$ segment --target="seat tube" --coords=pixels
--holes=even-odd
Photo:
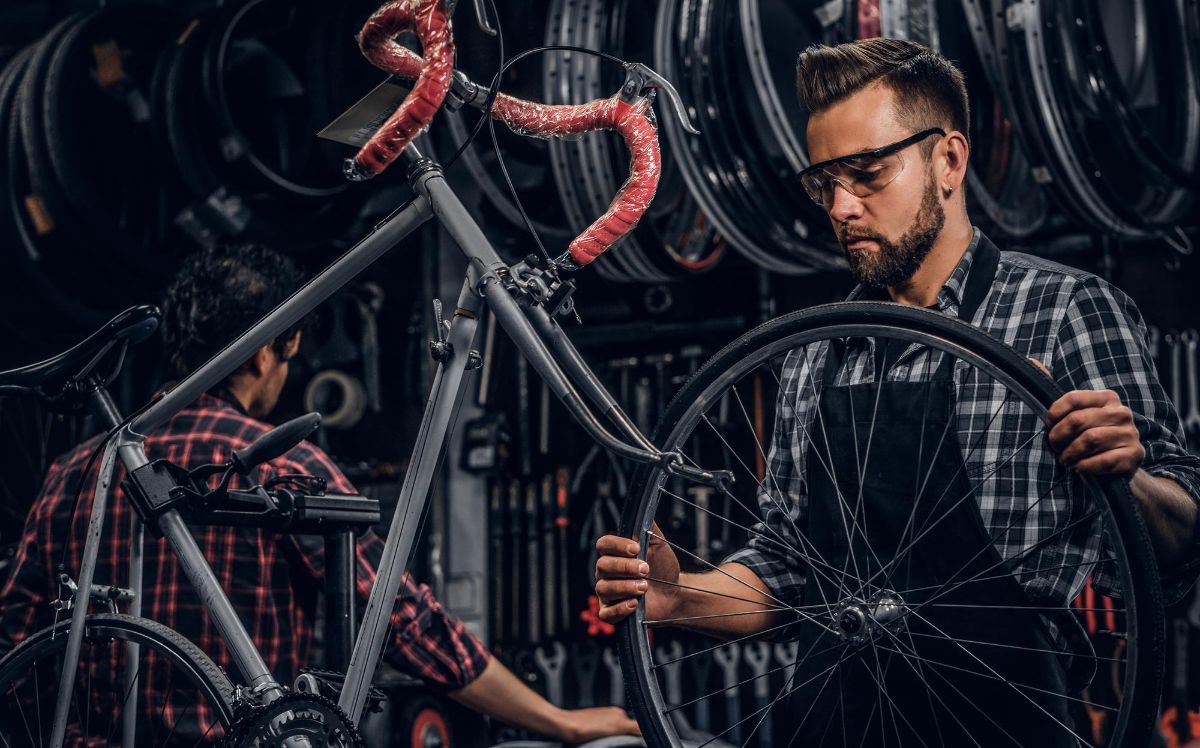
[[[479,363],[471,351],[482,301],[475,292],[478,275],[472,265],[468,272],[454,312],[447,341],[450,345],[450,355],[438,364],[411,460],[404,479],[375,580],[352,652],[338,706],[357,724],[360,720],[368,691],[372,682],[390,625],[392,611],[409,560],[431,485],[441,461],[448,433],[469,380],[467,373]]]

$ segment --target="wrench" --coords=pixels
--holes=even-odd
[[[681,642],[674,641],[667,647],[656,647],[656,651],[659,661],[671,663],[663,666],[665,674],[665,693],[667,704],[672,707],[682,703],[682,694],[681,663],[679,659],[683,654],[683,648]]]
[[[1200,585],[1197,585],[1193,601],[1187,612],[1187,621],[1194,627],[1200,629]]]
[[[701,731],[705,732],[709,731],[711,723],[710,708],[708,701],[708,690],[709,674],[712,663],[711,658],[700,656],[692,656],[689,662],[692,678],[697,691],[701,694],[695,704],[695,713],[696,727]]]
[[[1171,388],[1170,398],[1182,422],[1183,416],[1182,379],[1182,346],[1179,341],[1178,334],[1172,330],[1164,335],[1164,341],[1169,351],[1170,357],[1169,364]]]
[[[767,673],[771,658],[771,646],[765,642],[755,642],[744,645],[743,655],[754,677],[754,688],[760,722],[757,730],[759,743],[764,748],[770,748],[773,742],[772,737],[772,723],[769,708],[770,700],[770,683]]]
[[[798,653],[798,643],[794,641],[786,643],[777,643],[773,645],[773,651],[776,659],[780,665],[786,666],[784,670],[785,682],[790,683],[792,679],[796,664]]]
[[[1161,341],[1162,336],[1159,328],[1154,325],[1149,325],[1147,329],[1147,339],[1148,349],[1152,360],[1157,364],[1160,353]]]
[[[553,655],[547,655],[547,648],[541,645],[535,650],[534,658],[545,679],[547,686],[547,699],[556,706],[563,706],[563,686],[562,673],[566,658],[566,649],[562,643],[555,641],[552,646]]]
[[[1187,391],[1189,406],[1187,415],[1183,422],[1184,430],[1193,435],[1200,435],[1200,383],[1198,383],[1197,366],[1197,355],[1200,348],[1200,333],[1195,329],[1187,329],[1180,334],[1180,341],[1186,348]]]
[[[739,696],[736,688],[738,681],[738,666],[740,658],[740,650],[735,644],[730,644],[713,651],[714,656],[722,670],[725,690],[726,708],[726,723],[731,727],[728,733],[730,742],[741,743],[740,707]]]
[[[355,303],[361,318],[363,378],[369,408],[374,414],[382,411],[380,376],[380,354],[378,332],[378,316],[383,306],[385,296],[381,287],[375,282],[366,282],[356,289]]]
[[[687,493],[697,508],[695,515],[694,526],[696,545],[696,555],[705,560],[709,560],[710,556],[709,537],[709,516],[708,512],[710,505],[711,497],[716,493],[716,489],[708,486],[692,486],[687,489]]]
[[[599,662],[599,654],[597,646],[593,641],[588,640],[572,644],[571,649],[574,670],[576,675],[579,688],[577,707],[591,707],[596,705],[595,692],[595,677]]]
[[[624,707],[625,703],[625,698],[623,684],[623,676],[616,652],[610,647],[605,647],[602,652],[603,662],[609,673],[609,700],[611,706]]]

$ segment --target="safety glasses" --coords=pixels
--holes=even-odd
[[[897,142],[875,149],[844,156],[814,164],[800,172],[799,177],[802,185],[811,199],[828,211],[832,207],[834,186],[839,185],[851,194],[861,199],[879,191],[896,179],[905,167],[901,151],[909,146],[919,142],[932,135],[945,136],[945,131],[940,128],[929,128]]]

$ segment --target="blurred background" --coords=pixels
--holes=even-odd
[[[853,285],[826,218],[806,197],[794,175],[807,164],[805,122],[794,93],[794,60],[804,46],[879,35],[911,39],[938,49],[964,70],[971,98],[972,169],[966,189],[973,219],[1001,248],[1027,251],[1102,275],[1132,296],[1146,318],[1158,372],[1198,443],[1200,412],[1196,386],[1199,264],[1193,252],[1200,215],[1200,2],[1180,0],[496,0],[505,58],[539,45],[572,44],[647,63],[674,84],[701,136],[690,136],[660,105],[664,172],[656,200],[636,231],[579,278],[577,343],[640,424],[648,430],[685,378],[727,341],[774,314],[841,299]],[[412,194],[398,170],[363,185],[344,181],[339,164],[352,150],[314,135],[386,77],[363,59],[353,37],[377,2],[282,0],[152,3],[5,0],[0,18],[0,369],[31,362],[63,350],[128,305],[156,302],[180,259],[199,248],[230,241],[262,243],[294,256],[312,274],[337,256]],[[540,638],[566,642],[596,680],[568,686],[571,705],[616,700],[602,655],[613,643],[604,627],[588,626],[587,543],[573,548],[561,592],[571,614],[537,637],[501,612],[522,605],[519,568],[499,569],[493,549],[536,541],[550,516],[517,496],[565,491],[570,522],[578,528],[613,475],[583,469],[590,444],[530,376],[505,339],[485,327],[480,345],[489,354],[430,510],[416,568],[437,594],[536,687],[546,686],[521,649]],[[293,368],[278,418],[314,409],[326,415],[319,438],[363,492],[393,502],[429,381],[433,298],[453,299],[465,268],[448,239],[430,226],[410,238],[324,306]],[[538,240],[554,255],[604,210],[628,171],[624,146],[608,133],[554,143],[476,127],[477,112],[439,113],[427,137],[442,159],[463,149],[446,174],[502,255],[514,261],[535,251]],[[32,404],[0,398],[0,564],[5,562],[49,460],[95,429],[87,420],[53,417]],[[520,60],[500,80],[504,92],[553,103],[577,103],[611,95],[624,79],[621,68],[588,55],[552,51]],[[454,13],[458,67],[485,84],[501,64],[499,40],[480,31],[469,2]],[[161,381],[164,364],[156,342],[141,346],[114,391],[123,410],[135,409]],[[1169,725],[1196,697],[1194,679],[1166,692]],[[1194,635],[1200,610],[1191,600],[1175,614]],[[1196,672],[1176,647],[1176,670]]]

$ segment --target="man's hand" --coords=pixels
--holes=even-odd
[[[628,538],[612,535],[603,536],[597,540],[596,547],[599,555],[596,566],[596,592],[601,604],[598,615],[606,622],[615,623],[627,617],[636,609],[638,598],[646,596],[646,615],[649,620],[662,620],[672,618],[676,607],[679,588],[671,585],[678,582],[680,571],[678,560],[672,548],[660,538],[662,532],[654,524],[645,562],[636,558],[639,548],[638,543]],[[662,580],[670,584],[652,583],[649,579]]]
[[[561,718],[561,728],[557,736],[566,744],[578,744],[605,737],[617,735],[641,735],[638,724],[622,709],[615,707],[598,707],[569,710],[563,710]]]
[[[1049,442],[1063,464],[1081,473],[1097,475],[1111,475],[1132,478],[1141,466],[1145,455],[1131,409],[1122,403],[1118,394],[1111,390],[1075,390],[1064,395],[1052,404],[1049,410]]]

